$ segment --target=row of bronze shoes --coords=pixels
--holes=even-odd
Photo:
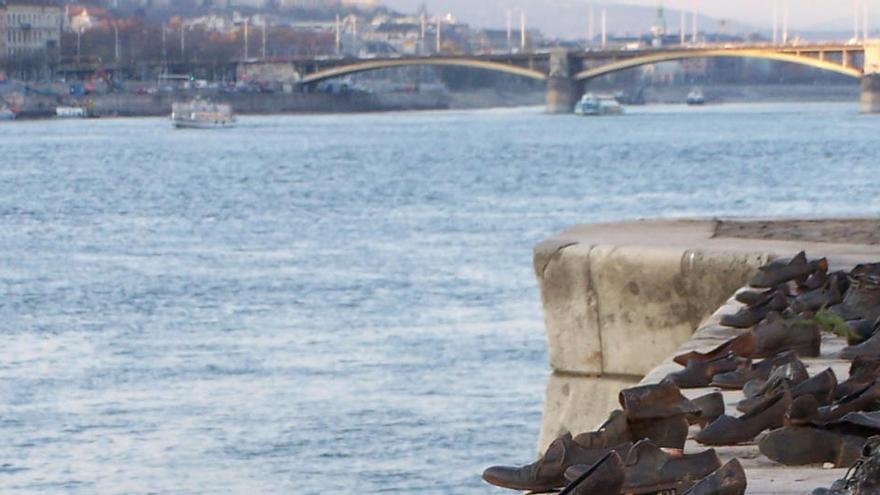
[[[748,484],[742,467],[736,458],[723,465],[713,448],[694,454],[682,454],[690,425],[700,426],[694,440],[709,447],[751,442],[763,432],[772,430],[760,439],[759,450],[770,459],[786,464],[832,463],[840,468],[858,463],[869,437],[880,434],[880,269],[880,264],[860,265],[848,273],[828,271],[827,260],[808,261],[804,252],[790,260],[773,262],[762,268],[749,283],[755,289],[735,295],[745,308],[722,319],[722,325],[745,329],[742,333],[707,353],[691,352],[674,358],[685,369],[671,374],[660,383],[622,390],[619,397],[622,410],[614,411],[598,430],[577,435],[565,434],[553,441],[539,461],[520,467],[494,466],[484,470],[483,479],[494,485],[517,490],[582,495],[610,495],[667,492],[696,495],[742,495]],[[853,360],[848,379],[840,383],[830,368],[810,378],[800,357],[817,357],[820,353],[822,329],[829,329],[828,315],[851,344],[841,352],[841,357]],[[736,407],[744,414],[738,417],[726,415],[722,393],[716,391],[690,401],[682,395],[680,389],[712,386],[729,390],[742,389],[745,397]]]
[[[690,425],[704,424],[723,413],[724,405],[720,392],[691,400],[685,398],[678,387],[667,379],[658,384],[638,386],[621,391],[619,395],[621,410],[615,410],[597,430],[577,435],[565,434],[554,440],[541,458],[534,463],[520,467],[494,466],[484,470],[483,479],[496,486],[518,490],[543,493],[562,489],[562,494],[594,495],[644,494],[662,492],[686,493],[693,495],[742,495],[746,486],[745,473],[736,458],[723,466],[714,449],[692,454],[682,454]]]
[[[852,271],[828,273],[827,260],[808,261],[803,251],[790,261],[772,263],[760,269],[749,283],[755,290],[738,293],[735,298],[745,305],[739,312],[722,318],[721,325],[745,329],[742,333],[706,353],[691,352],[673,358],[685,368],[665,378],[682,388],[716,387],[730,390],[741,389],[745,398],[736,405],[742,416],[720,415],[693,437],[699,443],[712,446],[731,445],[752,441],[765,431],[772,430],[759,441],[759,450],[770,459],[788,465],[832,463],[837,467],[849,467],[857,460],[868,437],[880,433],[880,353],[880,264],[857,265]],[[849,345],[838,354],[840,358],[852,360],[848,379],[840,383],[830,368],[810,377],[801,357],[819,357],[823,330],[833,330],[846,336]]]

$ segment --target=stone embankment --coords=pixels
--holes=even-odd
[[[201,94],[217,102],[231,103],[237,114],[328,113],[444,109],[450,106],[445,99],[416,94],[378,95],[355,92],[340,94],[314,93],[212,93]],[[37,95],[27,96],[19,114],[20,118],[42,118],[55,116],[55,107],[62,105],[82,106],[90,109],[92,115],[101,117],[108,116],[130,117],[135,116],[165,116],[170,114],[172,102],[189,100],[200,93],[161,93],[152,95],[144,94],[116,93],[78,97],[57,97]]]
[[[540,452],[563,431],[582,432],[596,428],[617,405],[617,391],[668,372],[654,370],[693,337],[696,328],[705,328],[695,338],[717,338],[709,328],[718,309],[760,266],[779,256],[791,256],[804,249],[813,257],[827,257],[836,269],[868,260],[880,260],[880,246],[877,242],[879,220],[768,221],[748,220],[674,220],[576,226],[541,243],[535,248],[534,267],[540,284],[552,372],[546,391],[544,413],[538,447]],[[809,484],[819,485],[811,476]]]

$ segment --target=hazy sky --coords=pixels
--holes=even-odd
[[[684,8],[690,11],[697,5],[701,14],[726,20],[739,21],[761,27],[768,27],[772,25],[774,3],[778,4],[780,23],[785,4],[788,4],[790,26],[805,29],[820,25],[833,24],[837,26],[851,25],[856,3],[867,5],[869,13],[868,17],[873,28],[880,28],[880,0],[662,0],[663,5],[670,9]],[[486,22],[496,24],[492,19],[485,19],[487,10],[500,10],[521,4],[528,5],[532,0],[386,0],[383,2],[402,9],[413,10],[423,1],[431,11],[453,12],[460,19],[474,23]],[[551,4],[570,7],[574,5],[602,4],[602,0],[552,0]],[[607,0],[603,3],[631,4],[644,5],[653,7],[662,2],[655,0],[635,0],[621,1]],[[546,11],[540,15],[549,15]]]

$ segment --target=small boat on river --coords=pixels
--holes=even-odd
[[[580,100],[575,106],[575,114],[583,116],[619,115],[623,113],[623,108],[617,100],[612,97],[603,97],[595,95],[592,93],[585,93]]]
[[[705,102],[705,96],[700,88],[693,88],[687,95],[686,103],[689,105],[703,105]]]
[[[0,121],[6,121],[15,120],[16,116],[16,112],[7,106],[3,105],[0,105]]]
[[[235,119],[231,105],[216,103],[200,99],[196,99],[189,102],[181,102],[173,103],[171,117],[172,125],[176,128],[185,128],[206,129],[225,128],[234,127],[235,123]]]

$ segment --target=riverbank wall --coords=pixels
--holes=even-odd
[[[804,249],[812,257],[828,257],[837,267],[880,258],[880,220],[707,220],[644,221],[575,226],[537,245],[534,252],[534,268],[540,287],[552,374],[547,383],[538,452],[542,452],[552,440],[565,431],[577,433],[595,429],[617,405],[618,390],[635,385],[687,340],[762,265],[780,256],[791,256]]]
[[[61,97],[35,94],[26,96],[20,108],[19,118],[43,118],[55,116],[55,107],[62,105],[81,106],[89,109],[92,116],[103,117],[164,116],[170,114],[172,104],[176,101],[185,101],[196,96],[208,97],[213,101],[231,104],[238,114],[330,113],[341,113],[410,110],[449,109],[449,100],[438,96],[417,94],[386,94],[378,95],[360,92],[330,93],[201,93],[197,92],[181,93],[144,94],[113,93],[100,95],[89,95],[78,97],[65,96]]]

